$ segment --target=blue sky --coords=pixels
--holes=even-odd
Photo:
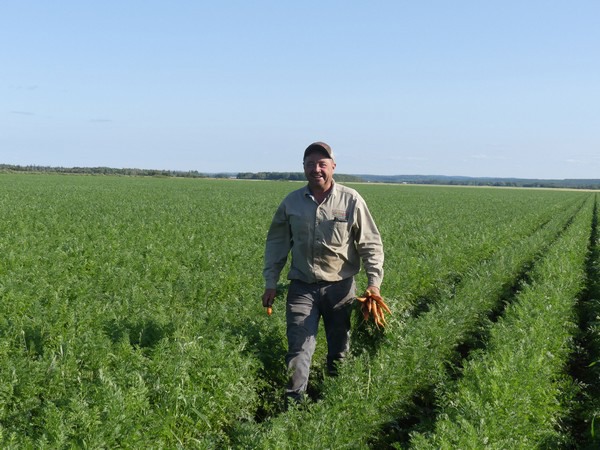
[[[312,141],[325,140],[335,149],[338,173],[419,174],[538,178],[600,178],[600,1],[310,1],[296,2],[274,1],[53,1],[5,0],[0,7],[0,163],[25,165],[98,166],[219,172],[258,171],[301,171],[302,150]]]

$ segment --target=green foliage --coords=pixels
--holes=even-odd
[[[573,360],[573,372],[577,382],[581,389],[574,406],[573,433],[581,448],[592,449],[600,447],[600,300],[600,242],[598,224],[598,196],[596,196],[593,223],[589,246],[590,254],[587,263],[587,286],[578,306],[580,330],[577,336],[576,344],[576,350]]]
[[[225,430],[238,420],[253,420],[259,400],[261,361],[255,357],[254,348],[261,339],[245,333],[249,318],[261,311],[257,301],[261,293],[260,267],[247,261],[260,261],[263,249],[261,243],[272,205],[260,205],[260,192],[251,201],[236,194],[246,189],[230,182],[199,183],[192,180],[3,176],[0,203],[2,211],[0,289],[2,311],[0,376],[3,382],[0,418],[3,439],[17,444],[62,446],[66,443],[95,447],[136,446],[149,442],[169,448],[178,445],[226,445],[228,438]],[[255,334],[266,336],[268,323],[257,322]],[[257,203],[256,215],[250,213],[253,202]]]
[[[451,281],[438,297],[429,302],[427,313],[399,319],[392,316],[391,324],[374,356],[361,355],[348,363],[340,377],[326,384],[324,399],[310,408],[298,419],[282,415],[272,420],[271,429],[266,430],[260,443],[260,448],[316,448],[319,444],[326,448],[342,448],[348,446],[388,445],[406,433],[404,417],[416,408],[414,401],[447,379],[447,363],[455,358],[455,349],[472,335],[516,282],[523,267],[545,248],[546,242],[558,235],[572,215],[573,207],[561,214],[554,214],[550,222],[527,236],[506,242],[490,257],[474,260],[466,273],[461,274],[463,281],[456,286]],[[394,298],[388,297],[392,308],[396,311]],[[339,430],[324,434],[322,430]]]
[[[3,448],[43,447],[262,448],[328,448],[403,445],[411,432],[432,429],[436,416],[428,402],[456,375],[462,347],[485,346],[479,337],[489,320],[506,302],[561,233],[590,194],[579,192],[475,189],[359,184],[354,186],[366,199],[382,233],[386,252],[384,296],[394,312],[386,331],[377,330],[356,319],[353,329],[353,354],[336,379],[321,376],[325,342],[320,337],[310,386],[317,401],[283,411],[285,336],[284,299],[285,279],[271,317],[267,317],[260,303],[264,238],[273,213],[284,195],[299,186],[291,183],[171,178],[101,177],[0,174],[0,384],[0,442]],[[362,273],[357,280],[361,290],[366,282]]]
[[[525,285],[497,323],[492,325],[485,352],[476,353],[467,363],[456,387],[451,383],[444,387],[441,401],[441,414],[433,434],[427,440],[424,435],[414,436],[414,448],[556,448],[568,443],[568,437],[560,431],[560,419],[567,415],[568,397],[575,394],[572,383],[564,373],[572,348],[573,335],[576,329],[575,303],[584,285],[586,256],[592,212],[588,204],[575,218],[573,222],[536,264],[530,275],[530,282]]]

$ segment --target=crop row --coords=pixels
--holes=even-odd
[[[594,223],[590,240],[590,255],[587,265],[587,273],[588,283],[578,307],[580,332],[578,337],[571,370],[577,384],[581,387],[576,398],[571,428],[575,439],[580,444],[580,448],[600,448],[600,442],[600,242],[598,222],[599,213],[598,196],[597,194],[594,212]]]
[[[412,442],[415,448],[555,448],[571,444],[569,437],[560,426],[562,419],[568,415],[568,407],[573,398],[574,388],[565,371],[573,348],[573,340],[577,333],[576,306],[577,300],[585,284],[585,268],[593,209],[587,205],[575,218],[572,224],[536,263],[527,281],[498,322],[492,325],[484,352],[476,352],[465,366],[462,376],[455,385],[450,384],[444,387],[439,401],[441,413],[432,435],[418,435]]]
[[[561,214],[572,205],[575,197],[559,192],[546,192],[542,196],[526,191],[433,189],[412,187],[407,191],[399,191],[391,187],[360,186],[359,190],[367,199],[382,233],[386,250],[386,271],[385,290],[388,295],[397,299],[397,307],[409,308],[440,295],[439,291],[458,282],[465,272],[500,249],[510,245],[533,233],[554,217]]]

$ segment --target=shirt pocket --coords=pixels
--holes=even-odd
[[[349,227],[350,225],[347,219],[334,218],[333,220],[328,221],[330,238],[329,240],[332,245],[337,246],[343,245],[347,243],[349,234]]]

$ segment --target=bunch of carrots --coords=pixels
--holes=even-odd
[[[377,327],[384,327],[387,323],[385,319],[384,312],[391,314],[391,310],[385,303],[382,297],[368,290],[367,290],[364,297],[357,297],[357,301],[361,302],[361,311],[366,322],[372,314],[375,323]]]

